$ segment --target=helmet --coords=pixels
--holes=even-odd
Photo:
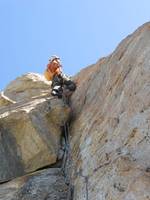
[[[56,59],[60,62],[60,58],[58,56],[54,55],[52,55],[49,60],[51,62]]]

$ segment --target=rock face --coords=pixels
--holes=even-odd
[[[50,88],[51,82],[46,80],[42,75],[34,73],[29,73],[17,78],[13,81],[6,87],[4,92],[1,94],[3,94],[2,97],[6,99],[6,98],[14,102],[26,101],[30,101],[29,100],[37,97],[44,96],[50,93]]]
[[[72,122],[71,129],[72,169],[72,180],[75,188],[74,193],[74,200],[149,200],[150,198],[150,109],[150,23],[146,23],[131,35],[126,38],[109,57],[100,59],[96,64],[84,69],[75,77],[78,83],[78,87],[72,98],[72,105],[74,112],[74,118]]]
[[[0,185],[0,200],[49,200],[53,199],[60,200],[150,200],[150,94],[150,23],[147,23],[125,39],[109,57],[100,59],[97,63],[86,68],[76,75],[75,79],[78,83],[77,89],[73,95],[71,108],[60,99],[50,97],[50,83],[44,80],[42,76],[31,73],[18,78],[7,86],[4,92],[1,93],[0,102],[0,182],[9,181]],[[42,171],[34,172],[40,168],[44,168],[56,162],[60,148],[60,144],[61,128],[69,118],[71,109],[73,112],[70,129],[67,125],[64,130],[70,130],[70,136],[68,139],[65,133],[63,142],[66,148],[61,165],[65,168],[53,168],[43,169]],[[23,176],[13,180],[12,179],[19,176]],[[70,145],[66,142],[69,138]],[[74,191],[70,190],[74,187]],[[66,176],[64,180],[64,173]]]
[[[68,187],[65,183],[64,178],[61,173],[60,169],[56,168],[54,169],[49,169],[38,172],[19,178],[13,180],[8,183],[3,184],[0,188],[0,199],[3,200],[30,200],[34,199],[39,200],[66,200],[68,197]]]
[[[60,145],[61,128],[68,119],[70,112],[70,108],[64,104],[62,100],[55,98],[50,97],[49,92],[50,87],[39,75],[35,74],[27,74],[17,79],[10,84],[6,89],[3,94],[5,95],[5,99],[9,99],[10,104],[2,104],[0,108],[0,158],[1,162],[0,167],[0,182],[7,181],[15,177],[20,176],[51,164],[56,162]],[[48,95],[45,97],[41,94]]]

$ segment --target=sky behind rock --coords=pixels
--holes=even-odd
[[[116,47],[120,41],[137,28],[144,23],[150,20],[150,14],[149,10],[150,6],[150,0],[144,0],[140,1],[134,0],[128,0],[124,1],[116,0],[112,1],[108,0],[103,1],[99,0],[0,0],[0,25],[1,29],[0,34],[0,47],[1,71],[0,90],[2,90],[10,81],[23,74],[30,72],[43,73],[44,70],[50,56],[54,54],[61,56],[64,72],[67,74],[74,75],[86,66],[94,63],[101,57],[109,55]]]

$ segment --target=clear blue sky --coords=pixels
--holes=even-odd
[[[0,91],[12,80],[19,76],[28,72],[32,72],[43,73],[49,57],[54,54],[59,55],[62,59],[64,70],[66,74],[74,75],[83,68],[90,64],[95,63],[100,57],[105,56],[111,53],[122,39],[134,31],[137,27],[150,20],[150,0],[112,0],[47,0],[0,0],[0,67],[1,71],[0,86]]]

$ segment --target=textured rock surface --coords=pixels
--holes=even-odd
[[[3,92],[1,92],[0,95],[0,106],[3,107],[1,106],[6,106],[11,104],[16,103],[16,102],[10,99],[6,96],[5,96]]]
[[[0,162],[1,160],[0,169],[0,182],[2,182],[27,173],[56,162],[60,145],[61,126],[63,126],[65,121],[67,121],[69,116],[70,110],[68,106],[64,105],[63,101],[56,98],[47,97],[45,98],[41,96],[41,93],[45,94],[47,91],[47,84],[41,80],[34,83],[34,81],[32,82],[37,75],[35,74],[30,74],[30,82],[29,86],[27,80],[27,86],[24,81],[28,79],[28,75],[23,77],[23,81],[19,78],[20,85],[17,87],[18,79],[12,83],[12,85],[6,89],[5,95],[8,94],[9,98],[13,97],[13,101],[17,99],[17,93],[15,93],[17,89],[11,92],[11,90],[9,89],[9,94],[7,89],[12,87],[13,85],[17,88],[21,87],[22,82],[26,87],[22,89],[22,94],[28,95],[26,90],[30,90],[30,86],[32,86],[32,91],[35,90],[34,93],[34,100],[28,99],[26,102],[24,96],[21,95],[18,103],[13,103],[9,105],[0,107]],[[38,88],[36,92],[37,85],[39,85],[42,91],[40,94]],[[33,96],[31,91],[30,97]]]
[[[54,168],[56,169],[49,169],[34,173],[27,176],[21,177],[9,182],[9,183],[2,184],[0,188],[0,200],[36,200],[65,200],[67,199],[68,191],[68,187],[65,183],[64,178],[61,173],[60,169]]]
[[[126,38],[109,57],[102,59],[95,64],[81,71],[76,77],[78,83],[78,87],[72,98],[72,105],[74,112],[74,120],[71,129],[71,145],[73,162],[72,171],[73,183],[75,187],[74,196],[74,200],[149,200],[150,198],[150,109],[150,22],[141,27],[131,35]]]
[[[8,85],[5,89],[3,95],[4,95],[8,98],[16,102],[30,100],[31,98],[35,98],[41,96],[43,96],[49,94],[50,90],[50,86],[51,82],[50,81],[46,81],[43,75],[38,74],[34,73],[29,73],[27,74],[26,74],[17,78]]]
[[[72,104],[73,116],[70,129],[71,155],[68,152],[68,161],[62,164],[66,166],[65,173],[71,169],[64,181],[61,170],[57,168],[45,170],[21,177],[0,185],[0,199],[11,200],[28,200],[73,199],[68,197],[70,189],[65,183],[71,176],[74,187],[74,196],[73,200],[150,200],[150,95],[150,23],[147,23],[125,39],[109,57],[103,58],[96,63],[81,71],[75,78],[78,82],[78,86],[76,91],[72,97]],[[35,171],[37,169],[56,162],[56,160],[60,146],[60,139],[61,127],[68,118],[70,112],[70,108],[64,104],[61,100],[49,97],[49,92],[50,83],[44,80],[42,76],[30,73],[19,78],[12,82],[0,96],[0,182],[5,181],[24,174]],[[65,156],[69,150],[69,146],[66,145],[67,150]]]

